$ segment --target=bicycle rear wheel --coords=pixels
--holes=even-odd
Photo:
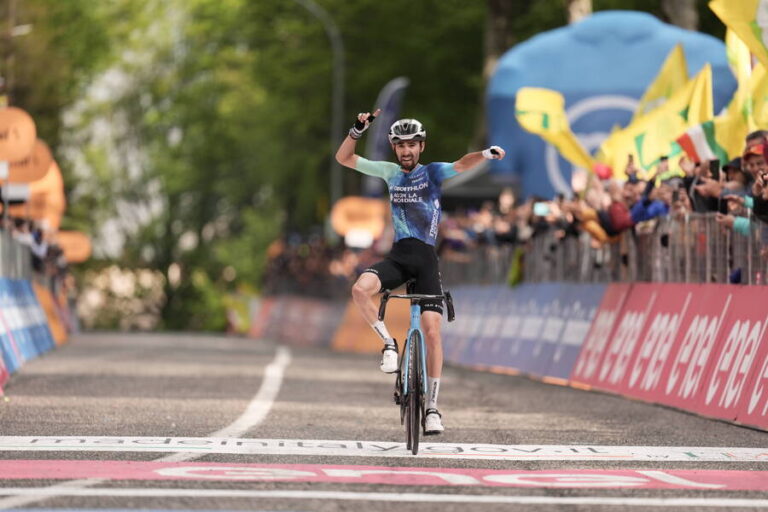
[[[409,393],[408,400],[407,427],[408,433],[407,437],[409,441],[408,446],[414,456],[418,453],[419,443],[419,437],[421,425],[420,419],[422,392],[421,371],[422,367],[420,346],[421,342],[419,331],[414,331],[409,340],[409,370],[408,381]]]

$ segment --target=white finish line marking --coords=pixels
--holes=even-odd
[[[213,437],[208,438],[63,436],[59,437],[7,436],[0,438],[0,451],[91,452],[173,452],[174,455],[157,460],[164,462],[180,462],[211,454],[328,456],[335,457],[413,457],[403,443],[331,440],[258,439]],[[422,443],[418,457],[425,458],[526,461],[535,460],[558,461],[619,461],[720,462],[768,462],[768,448],[720,447],[627,446],[581,445],[518,445]]]
[[[636,498],[614,497],[566,497],[483,495],[411,493],[367,493],[324,491],[295,491],[212,489],[122,488],[75,488],[69,489],[55,488],[0,488],[0,495],[29,496],[108,497],[160,497],[223,498],[299,499],[361,501],[440,503],[482,503],[544,505],[628,506],[685,507],[721,507],[768,508],[768,499],[690,498]]]
[[[229,425],[211,434],[224,439],[241,435],[263,421],[269,413],[281,387],[285,370],[291,361],[291,354],[288,348],[279,346],[271,363],[266,367],[260,388],[247,407],[243,414]],[[104,483],[107,480],[96,478],[74,480],[55,485],[48,488],[41,488],[35,493],[24,493],[0,500],[0,510],[4,509],[20,507],[54,496],[59,496],[74,490],[88,490],[86,488]],[[176,452],[156,460],[159,462],[182,462],[196,459],[210,452],[193,452],[189,450],[174,450]]]

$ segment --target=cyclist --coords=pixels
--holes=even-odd
[[[426,131],[420,122],[414,119],[401,119],[392,124],[387,136],[399,164],[382,161],[370,161],[355,154],[356,144],[380,110],[373,113],[360,113],[354,125],[336,153],[336,159],[340,164],[368,175],[383,178],[388,184],[395,235],[395,243],[386,258],[363,271],[352,288],[353,299],[364,317],[384,343],[380,368],[385,373],[397,372],[398,347],[383,322],[378,320],[376,306],[372,297],[385,289],[394,289],[409,279],[415,279],[414,293],[434,295],[443,294],[435,246],[440,216],[440,194],[442,181],[478,165],[485,159],[502,159],[505,154],[503,149],[493,146],[483,151],[469,153],[452,163],[440,163],[418,164],[425,147]],[[441,333],[442,301],[421,301],[422,324],[427,346],[428,399],[425,417],[425,434],[438,434],[444,430],[437,404],[443,360]]]

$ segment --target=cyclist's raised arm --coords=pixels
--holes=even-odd
[[[350,168],[355,169],[359,157],[355,153],[356,145],[357,141],[368,128],[371,123],[380,112],[379,108],[372,114],[367,112],[358,114],[357,119],[353,127],[349,130],[349,134],[344,140],[337,151],[336,156],[336,160],[341,164]]]
[[[454,169],[458,172],[462,172],[473,168],[480,164],[485,159],[503,159],[505,155],[505,151],[499,146],[492,146],[482,151],[468,153],[453,163]]]

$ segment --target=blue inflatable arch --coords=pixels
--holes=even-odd
[[[515,97],[518,89],[525,86],[534,86],[554,89],[563,93],[572,129],[589,151],[594,151],[615,125],[625,126],[629,121],[639,100],[659,70],[665,58],[676,44],[682,43],[687,60],[689,76],[693,76],[708,62],[712,64],[713,72],[715,113],[724,108],[737,86],[727,63],[724,44],[711,36],[679,28],[662,22],[650,14],[631,11],[601,11],[575,24],[540,34],[512,48],[501,58],[488,86],[486,99],[489,127],[489,142],[504,147],[508,155],[505,160],[492,162],[491,171],[498,182],[518,182],[523,196],[535,195],[552,198],[556,193],[570,194],[571,164],[561,158],[553,147],[520,127],[515,118]]]

